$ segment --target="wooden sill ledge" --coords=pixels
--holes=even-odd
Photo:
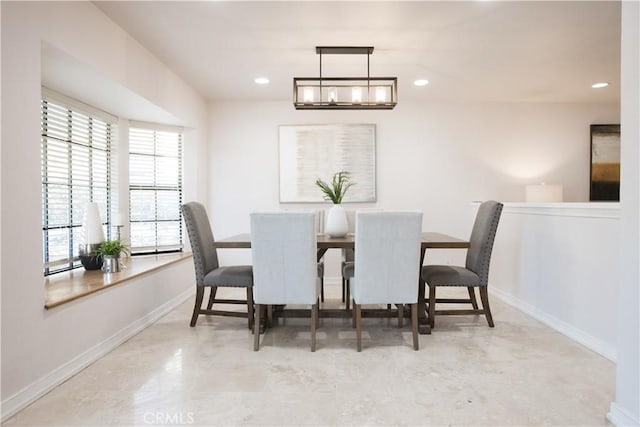
[[[105,274],[100,270],[87,271],[82,268],[56,274],[46,277],[44,281],[45,293],[45,309],[50,309],[122,283],[134,278],[154,271],[183,260],[191,258],[192,253],[178,253],[130,257],[121,260],[122,265],[120,273]]]

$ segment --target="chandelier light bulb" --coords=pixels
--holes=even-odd
[[[337,88],[335,87],[330,87],[328,90],[328,102],[331,103],[336,103],[337,101]]]
[[[352,102],[355,103],[361,103],[362,101],[362,88],[360,87],[353,87],[352,90]]]
[[[384,87],[377,87],[376,90],[376,102],[379,103],[384,103],[386,100],[386,88]]]
[[[303,99],[305,103],[312,103],[314,99],[314,91],[312,87],[306,87],[305,86],[304,91]]]

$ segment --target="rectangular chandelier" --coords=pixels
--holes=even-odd
[[[373,47],[330,47],[318,46],[315,51],[319,56],[320,68],[319,77],[293,77],[293,103],[295,108],[299,110],[328,110],[393,109],[397,103],[397,77],[371,77],[369,70],[369,58],[374,49]],[[322,77],[322,54],[367,54],[367,77]]]

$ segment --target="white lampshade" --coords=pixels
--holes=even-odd
[[[543,184],[529,185],[525,186],[525,202],[563,202],[563,187],[559,184]]]
[[[98,206],[95,202],[92,202],[87,204],[83,221],[84,243],[88,245],[101,243],[105,240],[104,233],[100,217]]]
[[[117,213],[113,215],[112,225],[117,227],[126,225],[125,224],[125,215],[119,212],[117,212]]]

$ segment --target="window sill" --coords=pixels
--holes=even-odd
[[[121,272],[117,273],[104,274],[101,270],[87,271],[83,269],[78,269],[49,276],[44,279],[45,291],[45,309],[50,309],[111,287],[186,259],[191,258],[192,253],[175,253],[170,254],[130,257],[132,258],[123,258]]]

